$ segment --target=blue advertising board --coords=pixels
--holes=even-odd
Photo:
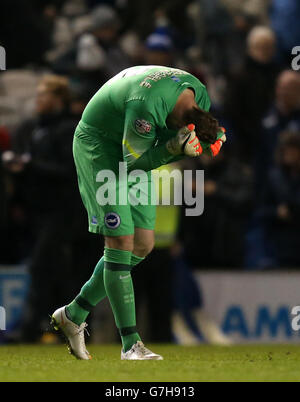
[[[23,314],[26,297],[28,293],[30,278],[25,266],[14,266],[12,267],[0,266],[0,299],[1,315],[2,319],[0,321],[0,343],[4,342],[12,336],[16,335],[19,329]]]

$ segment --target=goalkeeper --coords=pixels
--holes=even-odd
[[[88,214],[90,232],[104,235],[105,239],[104,255],[98,263],[91,278],[82,288],[79,295],[68,305],[57,310],[52,317],[54,327],[61,330],[69,341],[69,351],[79,359],[87,360],[91,358],[86,348],[84,336],[87,316],[100,301],[108,297],[122,341],[121,360],[161,360],[162,357],[145,348],[137,331],[136,324],[134,293],[131,275],[131,269],[142,261],[151,251],[154,245],[155,205],[130,205],[128,201],[125,205],[100,205],[97,200],[97,192],[99,185],[97,175],[100,171],[107,170],[114,172],[117,178],[117,191],[122,186],[119,174],[119,162],[126,162],[128,173],[137,169],[147,172],[148,181],[151,185],[151,170],[187,156],[198,157],[204,152],[216,157],[226,138],[217,121],[209,112],[210,100],[205,86],[194,76],[182,70],[157,66],[137,66],[123,71],[106,83],[92,98],[83,113],[82,118],[75,132],[73,149],[80,192]],[[130,183],[126,190],[128,194]]]

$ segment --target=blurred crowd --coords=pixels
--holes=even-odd
[[[300,43],[300,0],[32,0],[1,0],[0,43],[7,52],[7,71],[0,72],[0,264],[16,264],[30,262],[35,284],[32,289],[44,288],[50,294],[42,299],[51,306],[51,298],[66,300],[65,288],[58,291],[57,282],[64,278],[69,281],[70,298],[91,272],[99,257],[101,239],[87,233],[86,217],[77,188],[77,180],[72,157],[72,140],[74,129],[89,98],[112,76],[127,67],[144,64],[172,66],[191,72],[206,84],[212,99],[212,111],[227,130],[227,144],[216,159],[203,158],[183,162],[181,168],[205,169],[205,214],[198,217],[169,217],[180,221],[170,229],[177,232],[169,246],[174,257],[182,254],[188,266],[200,268],[218,268],[257,269],[300,267],[300,73],[291,69],[292,49]],[[48,307],[40,305],[41,300],[32,292],[32,302],[44,312]],[[50,274],[45,277],[40,266]]]

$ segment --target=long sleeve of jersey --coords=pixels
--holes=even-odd
[[[157,134],[156,132],[157,120],[152,110],[148,110],[144,102],[139,100],[135,100],[128,103],[126,110],[123,140],[123,157],[125,162],[127,162],[128,170],[140,169],[145,171],[149,171],[156,168],[169,163],[174,160],[174,156],[168,152],[165,143],[157,145]]]
[[[127,163],[128,171],[138,169],[148,171],[184,158],[184,154],[176,156],[170,154],[166,147],[166,142],[177,133],[170,130],[168,130],[165,123],[169,112],[162,98],[156,98],[146,101],[142,99],[133,99],[127,102],[125,113],[125,120],[122,147],[123,145],[123,159]],[[201,96],[197,101],[205,111],[209,111],[210,107],[210,100],[205,88],[201,92]],[[205,153],[211,156],[210,144],[201,141],[202,148]],[[223,132],[219,132],[218,138],[223,137]]]

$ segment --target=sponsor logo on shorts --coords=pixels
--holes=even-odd
[[[148,121],[139,119],[135,121],[135,127],[138,133],[144,134],[145,133],[149,133],[151,130],[152,126]]]
[[[117,213],[111,212],[112,213],[107,213],[105,217],[105,224],[107,228],[112,229],[117,229],[120,225],[121,221],[120,217]]]

